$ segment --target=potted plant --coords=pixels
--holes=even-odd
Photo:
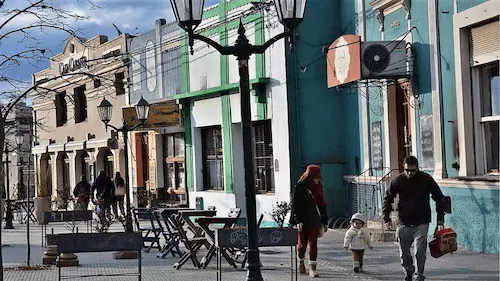
[[[47,181],[43,180],[40,180],[40,173],[37,173],[37,194],[34,200],[35,214],[37,218],[38,223],[41,224],[45,224],[44,217],[44,212],[48,212],[51,211],[51,199],[48,192]]]
[[[285,201],[281,201],[283,202],[276,202],[276,207],[274,207],[270,215],[278,226],[280,228],[282,228],[284,224],[285,219],[288,213],[291,209],[291,205],[287,202]]]

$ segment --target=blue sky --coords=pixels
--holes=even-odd
[[[112,24],[115,24],[122,32],[134,35],[140,34],[148,31],[154,28],[155,19],[163,18],[169,21],[173,21],[174,17],[171,9],[169,0],[91,0],[101,8],[93,9],[86,0],[45,0],[48,4],[61,7],[72,12],[89,17],[88,20],[80,22],[71,22],[72,25],[80,30],[78,35],[85,38],[89,38],[99,35],[105,35],[109,38],[114,38],[117,34]],[[60,31],[51,31],[44,33],[37,32],[38,42],[39,46],[51,51],[55,54],[61,53],[64,42],[68,35]],[[31,74],[48,66],[48,61],[36,65],[24,64],[20,66],[11,67],[1,74],[26,81],[30,80]],[[0,54],[14,54],[26,49],[26,46],[33,45],[33,42],[20,42],[19,37],[12,36],[0,42]],[[0,10],[0,25],[5,21],[5,17],[2,13],[3,9],[8,9],[25,7],[28,2],[27,0],[6,0],[3,7]],[[34,20],[28,17],[23,17],[5,27],[12,28],[25,26]],[[217,0],[205,0],[205,6],[210,6],[219,1]],[[4,30],[0,30],[0,34],[4,33]]]

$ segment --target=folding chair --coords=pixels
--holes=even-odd
[[[189,258],[195,267],[202,268],[197,258],[197,252],[202,246],[208,242],[205,237],[198,237],[188,238],[186,232],[183,228],[182,219],[181,215],[177,214],[172,216],[177,228],[179,235],[180,240],[184,245],[186,249],[184,253],[180,258],[174,265],[174,269],[180,269]]]
[[[179,248],[179,244],[180,240],[178,231],[171,221],[171,219],[166,216],[165,211],[157,210],[152,213],[153,214],[161,231],[161,233],[166,242],[164,246],[160,249],[160,253],[156,256],[158,257],[165,258],[170,252],[174,258],[176,254],[180,256],[183,255]],[[163,225],[161,222],[163,219]]]
[[[242,268],[246,268],[245,267],[248,257],[248,250],[246,247],[243,249],[238,253],[237,253],[235,258],[237,259],[240,255],[244,254],[244,257],[242,261]],[[259,217],[257,224],[257,229],[259,229],[261,224],[264,217],[264,214],[261,214]],[[262,266],[262,262],[260,265]]]
[[[148,209],[144,209],[134,208],[133,211],[135,222],[136,222],[137,230],[141,232],[143,237],[143,248],[147,248],[145,252],[150,252],[151,249],[154,248],[161,250],[160,241],[160,237],[161,229],[157,226],[155,224],[152,212]],[[150,226],[141,226],[140,222],[139,222],[141,218],[145,218],[150,221]],[[148,245],[144,244],[147,242],[151,244]]]

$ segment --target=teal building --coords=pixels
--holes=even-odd
[[[333,218],[347,217],[355,210],[364,211],[371,220],[379,220],[381,213],[381,200],[388,182],[402,170],[402,161],[406,155],[418,156],[421,169],[432,175],[447,196],[452,197],[452,213],[446,215],[446,224],[454,228],[458,234],[459,245],[462,249],[490,253],[499,253],[499,142],[500,96],[499,59],[500,55],[499,2],[479,0],[308,0],[304,20],[298,29],[293,50],[287,50],[287,82],[290,159],[290,167],[292,182],[298,178],[306,165],[312,163],[321,164],[329,215]],[[362,43],[358,57],[351,56],[348,63],[350,67],[361,64],[361,75],[353,82],[330,87],[329,72],[340,75],[342,68],[329,58],[338,48],[331,43],[346,34],[358,35]],[[388,49],[391,41],[401,41],[406,51],[406,75],[391,76],[390,70],[397,62],[388,63],[380,69],[363,74],[363,66],[370,57],[368,43],[377,41]],[[390,48],[388,57],[396,59],[396,47]]]

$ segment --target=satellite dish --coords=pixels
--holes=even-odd
[[[390,51],[384,45],[380,44],[372,44],[367,47],[363,53],[363,58],[362,56],[363,63],[367,69],[371,72],[380,72],[384,70],[389,66],[390,60]]]

